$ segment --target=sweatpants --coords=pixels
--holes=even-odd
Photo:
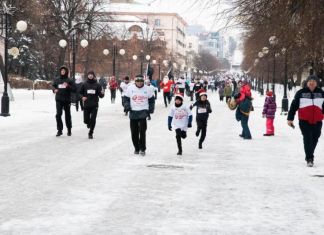
[[[65,113],[65,122],[67,129],[71,129],[72,127],[71,112],[70,107],[71,109],[71,103],[69,102],[64,102],[56,101],[56,115],[57,129],[58,131],[62,131],[63,129],[63,124],[62,119],[63,109]]]
[[[201,131],[201,135],[199,141],[199,146],[201,146],[204,141],[206,136],[207,126],[207,120],[196,119],[197,125],[197,129],[196,134],[198,137]]]
[[[167,101],[170,105],[171,100],[171,96],[170,92],[163,92],[164,102],[165,103],[165,107],[167,107]]]
[[[182,145],[181,138],[185,139],[187,137],[186,132],[187,131],[184,131],[179,128],[175,130],[176,134],[176,137],[178,149],[179,153],[182,153]]]
[[[96,120],[98,109],[98,107],[85,107],[84,110],[84,122],[90,130],[89,133],[92,134],[93,134],[94,129],[96,124]]]
[[[305,156],[306,154],[305,160],[308,162],[313,162],[314,160],[314,152],[318,142],[319,137],[321,136],[322,122],[319,122],[315,124],[310,124],[306,121],[300,121],[299,124],[303,137],[304,146]]]
[[[274,123],[274,119],[268,118],[266,120],[266,134],[274,134],[274,130],[275,131],[273,123]]]

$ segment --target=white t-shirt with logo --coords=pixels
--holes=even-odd
[[[174,129],[178,129],[179,128],[182,130],[186,131],[188,128],[188,119],[191,114],[191,110],[187,106],[183,104],[182,106],[178,107],[177,107],[174,105],[171,109],[169,113],[169,116],[173,117],[172,121],[172,125]]]
[[[143,87],[139,88],[134,84],[131,84],[127,89],[125,96],[129,97],[131,99],[130,100],[131,109],[134,111],[149,110],[149,106],[148,99],[153,97],[153,93],[151,89],[148,86],[144,85]]]

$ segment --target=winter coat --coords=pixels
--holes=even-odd
[[[160,86],[163,90],[163,92],[169,92],[171,91],[171,87],[173,84],[174,83],[170,80],[166,81],[168,82],[164,82],[164,81],[160,83]]]
[[[296,94],[291,104],[287,119],[288,120],[294,120],[294,117],[297,110],[298,110],[298,114],[299,120],[306,121],[310,124],[315,124],[322,121],[323,120],[324,108],[324,92],[323,90],[319,88],[314,88],[316,89],[312,92],[308,87],[300,89]]]
[[[226,97],[231,97],[232,95],[232,87],[230,85],[226,85],[228,86],[225,86],[224,93]]]
[[[104,79],[103,77],[99,79],[99,83],[102,87],[105,91],[107,87],[107,82],[105,78]]]
[[[115,79],[111,79],[109,82],[109,89],[112,90],[116,90],[118,88],[118,84],[116,80]]]
[[[102,92],[103,89],[101,85],[94,79],[88,79],[82,86],[80,90],[80,93],[82,97],[87,97],[87,100],[84,101],[84,108],[89,108],[98,107],[99,99],[99,97],[103,99],[104,95]]]
[[[200,91],[203,87],[203,85],[199,82],[195,83],[195,84],[193,88],[194,92],[196,93]]]
[[[225,95],[224,91],[224,87],[223,86],[219,86],[219,94],[220,96],[224,96]]]
[[[200,120],[207,121],[210,113],[212,112],[210,104],[208,100],[204,101],[198,100],[191,106],[190,107],[191,110],[195,105],[197,107],[196,112],[196,120]]]
[[[66,67],[62,67],[60,70],[64,68],[66,70],[66,74],[65,76],[61,76],[60,74],[60,77],[55,79],[52,86],[53,86],[53,91],[57,89],[58,91],[55,96],[55,100],[59,102],[71,103],[71,94],[72,92],[76,92],[76,87],[74,82],[72,79],[68,78],[68,70]],[[62,84],[67,83],[67,86],[66,86]]]
[[[236,117],[237,121],[240,121],[243,115],[245,116],[249,116],[250,113],[253,109],[252,103],[252,99],[250,97],[246,97],[243,101],[238,104],[238,106],[236,110]]]
[[[267,118],[274,119],[275,117],[276,109],[277,107],[274,97],[273,97],[270,96],[266,97],[264,105],[262,114],[267,116],[265,117]]]

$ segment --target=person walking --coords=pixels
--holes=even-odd
[[[294,120],[295,114],[298,110],[299,126],[303,136],[304,148],[305,154],[305,158],[308,167],[313,167],[314,163],[314,154],[319,138],[321,135],[322,123],[324,111],[324,91],[317,87],[318,83],[318,78],[314,75],[310,75],[306,81],[306,87],[301,89],[296,93],[289,110],[287,120],[288,125],[294,128]]]
[[[135,84],[130,85],[126,91],[125,104],[125,110],[129,112],[130,125],[132,140],[135,149],[134,154],[139,155],[145,156],[146,146],[146,141],[147,119],[148,115],[154,113],[155,102],[154,95],[152,91],[149,87],[144,84],[144,79],[142,75],[137,75],[135,78]]]
[[[53,92],[55,93],[56,107],[56,114],[57,132],[56,136],[58,137],[62,135],[63,133],[63,126],[62,117],[63,111],[64,109],[65,117],[65,122],[67,129],[67,135],[70,136],[72,135],[71,128],[72,130],[71,108],[71,94],[72,92],[76,92],[76,87],[74,81],[68,77],[69,71],[67,67],[63,66],[59,69],[60,73],[59,77],[54,80],[53,85]]]
[[[232,89],[231,85],[229,81],[227,81],[224,89],[224,93],[226,100],[225,99],[226,103],[231,99],[232,95]]]
[[[263,113],[262,111],[263,118],[266,118],[266,133],[262,135],[267,136],[274,136],[274,130],[275,132],[274,126],[274,122],[276,110],[277,107],[276,102],[273,96],[273,92],[272,91],[268,91],[266,94],[265,102],[263,108]]]
[[[188,107],[183,104],[183,95],[180,93],[176,94],[175,95],[175,102],[174,106],[171,107],[168,117],[168,128],[171,132],[172,130],[172,125],[175,130],[178,149],[178,151],[177,155],[182,155],[182,143],[181,139],[185,139],[187,136],[187,129],[192,127],[192,116],[191,111]]]
[[[207,99],[207,95],[206,91],[201,91],[199,95],[200,95],[200,99],[190,106],[190,110],[191,109],[196,106],[197,107],[196,111],[196,115],[197,129],[196,133],[195,133],[197,137],[201,134],[199,141],[198,148],[201,149],[202,149],[202,144],[204,141],[206,136],[207,128],[207,124],[209,116],[209,112],[210,114],[212,111],[210,103]]]
[[[84,122],[89,130],[88,137],[89,139],[93,139],[93,134],[96,123],[97,113],[98,113],[99,101],[99,97],[103,99],[105,92],[101,85],[100,84],[96,79],[95,73],[93,71],[89,71],[87,75],[87,80],[82,86],[80,90],[80,93],[82,97],[82,99],[84,103]]]
[[[116,91],[118,88],[118,84],[114,76],[112,76],[109,82],[109,87],[111,94],[111,102],[112,104],[115,103],[116,95]]]

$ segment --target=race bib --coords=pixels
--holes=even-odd
[[[60,89],[66,89],[66,86],[63,84],[59,84],[58,87]]]
[[[96,94],[96,90],[90,89],[88,91],[87,89],[87,94]]]
[[[198,113],[207,113],[207,109],[205,108],[198,108]]]

